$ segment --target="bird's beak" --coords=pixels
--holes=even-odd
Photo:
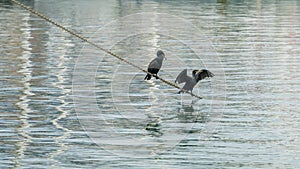
[[[167,59],[164,54],[164,59],[167,60]]]

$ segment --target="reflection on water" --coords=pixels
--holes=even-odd
[[[22,61],[21,67],[22,68],[18,71],[23,74],[23,78],[22,80],[24,88],[23,89],[22,93],[23,93],[19,98],[20,102],[15,103],[21,110],[20,120],[22,123],[20,128],[18,132],[19,135],[23,137],[20,142],[17,143],[18,147],[17,151],[18,157],[16,161],[15,160],[17,168],[21,165],[19,161],[24,158],[24,152],[26,151],[28,142],[33,138],[25,131],[30,127],[30,126],[28,122],[28,114],[32,111],[29,106],[28,102],[29,102],[28,96],[32,96],[35,94],[30,91],[30,82],[32,79],[32,71],[28,68],[32,67],[31,62],[29,59],[31,55],[31,51],[32,49],[28,40],[31,36],[31,34],[29,30],[28,29],[30,28],[30,24],[28,22],[29,18],[30,17],[26,16],[23,19],[24,21],[22,26],[24,27],[23,30],[22,34],[24,37],[24,41],[21,41],[22,45],[21,45],[24,50],[19,56]]]
[[[23,2],[68,27],[143,67],[155,56],[155,52],[159,47],[165,51],[167,58],[159,75],[172,81],[183,68],[200,68],[207,67],[219,76],[200,82],[193,91],[204,97],[204,100],[196,100],[185,94],[177,95],[176,90],[154,79],[148,82],[143,81],[145,74],[86,45],[82,50],[83,43],[77,39],[27,12],[8,1],[0,1],[0,39],[2,56],[0,62],[0,127],[0,168],[192,168],[299,168],[300,138],[299,94],[300,85],[298,69],[300,65],[299,52],[299,2],[294,0],[282,1],[215,1],[114,1],[107,3],[96,1],[85,3],[78,1],[31,1]],[[90,104],[86,104],[79,108],[73,104],[74,97],[82,99],[89,90],[82,88],[81,92],[72,91],[72,85],[89,86],[83,82],[92,78],[95,94],[83,100],[94,98],[98,112],[93,110]],[[172,22],[169,17],[159,18],[159,12],[177,16],[195,25],[201,34],[191,38],[194,32],[185,32],[175,37],[166,34],[189,25]],[[153,12],[157,17],[137,18],[132,22],[121,20],[109,28],[104,26],[112,20],[140,12]],[[87,56],[89,62],[76,64],[87,69],[94,68],[95,72],[82,71],[79,75],[84,78],[80,83],[73,83],[75,66],[78,57]],[[226,81],[226,101],[223,94],[224,90],[221,77],[224,70]],[[191,46],[197,46],[202,53],[196,53]],[[87,114],[75,112],[79,109]],[[92,62],[98,62],[93,68]],[[103,58],[97,60],[96,55]],[[142,30],[146,24],[147,30]],[[137,30],[136,35],[131,34]]]

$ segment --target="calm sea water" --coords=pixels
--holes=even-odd
[[[202,101],[185,94],[176,94],[178,90],[155,79],[145,82],[144,73],[84,43],[80,40],[28,12],[7,0],[1,0],[0,5],[0,39],[1,49],[0,70],[0,168],[160,168],[300,168],[300,162],[300,71],[299,43],[300,23],[299,2],[295,0],[279,1],[199,1],[102,1],[21,1],[52,19],[107,49],[144,68],[155,55],[158,49],[164,50],[167,58],[159,75],[173,83],[178,73],[187,67],[189,76],[192,70],[206,68],[214,73],[215,77],[201,81],[192,92],[202,96]]]

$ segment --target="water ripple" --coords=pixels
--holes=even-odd
[[[165,51],[167,58],[159,75],[173,82],[178,72],[185,68],[192,69],[206,68],[215,73],[216,77],[202,81],[195,87],[194,91],[205,98],[199,101],[195,100],[188,95],[177,95],[176,90],[154,79],[147,82],[143,81],[145,74],[134,69],[89,46],[81,50],[83,43],[66,33],[6,1],[0,1],[0,40],[1,44],[0,77],[0,113],[0,150],[0,168],[88,168],[253,168],[299,168],[300,138],[299,127],[299,65],[299,4],[296,0],[278,1],[230,1],[222,0],[215,2],[184,1],[118,1],[107,3],[96,1],[85,3],[78,1],[30,1],[28,4],[53,19],[145,68],[155,55],[155,51],[159,48]],[[167,36],[167,33],[186,28],[186,24],[172,22],[170,17],[158,17],[162,12],[180,17],[196,26],[199,30],[199,35],[185,29],[176,37]],[[84,79],[78,83],[79,89],[77,95],[72,94],[73,69],[83,63],[76,63],[76,59],[83,56],[88,59],[80,76]],[[77,117],[72,97],[95,102],[98,111],[91,111],[93,107],[88,103],[79,108],[85,112]],[[113,20],[141,12],[150,12],[154,17],[138,17],[130,21],[123,19],[107,29],[105,25]],[[83,95],[91,90],[82,87],[92,87],[84,83],[86,79],[93,79],[93,95]],[[189,46],[197,46],[202,53],[195,53]],[[87,71],[96,67],[96,72]],[[168,25],[170,29],[164,29],[164,25]],[[100,61],[95,58],[104,57]],[[186,40],[184,45],[182,39]],[[111,45],[114,40],[116,44]]]

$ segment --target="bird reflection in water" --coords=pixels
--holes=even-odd
[[[146,130],[149,132],[150,136],[155,137],[159,137],[163,135],[163,133],[161,131],[161,127],[160,120],[158,118],[154,119],[154,120],[147,123],[145,129]]]
[[[180,122],[187,123],[205,123],[207,120],[207,115],[205,113],[201,113],[193,104],[189,104],[189,105],[182,104],[182,106],[181,107],[177,109],[178,114],[177,117],[180,121]]]

